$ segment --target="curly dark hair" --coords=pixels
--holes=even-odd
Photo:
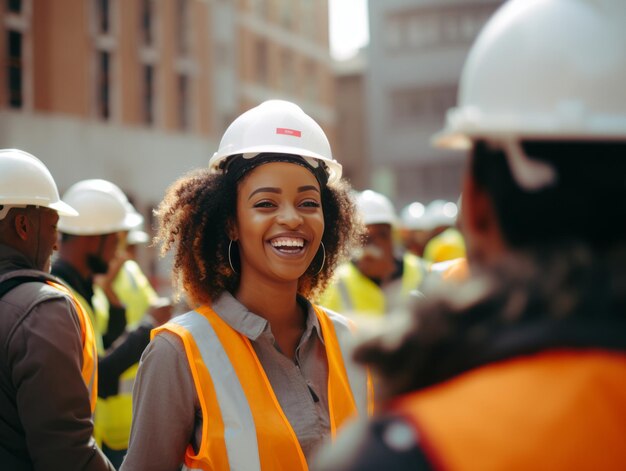
[[[160,244],[160,253],[163,257],[170,249],[174,248],[174,258],[172,279],[176,294],[186,293],[191,303],[208,304],[224,291],[235,292],[239,285],[240,277],[229,265],[228,254],[230,240],[227,233],[228,223],[236,217],[238,183],[222,174],[211,173],[208,169],[197,169],[180,178],[167,189],[165,196],[155,212],[159,223],[155,243]],[[338,264],[348,257],[353,249],[362,242],[364,228],[356,214],[355,206],[350,195],[350,186],[345,180],[335,184],[321,186],[321,197],[325,228],[322,239],[325,249],[325,264],[320,268],[323,256],[320,249],[308,269],[299,280],[298,292],[308,298],[312,298],[323,291],[328,284]],[[238,254],[233,245],[233,262],[237,270]]]

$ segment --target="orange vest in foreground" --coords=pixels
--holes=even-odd
[[[190,444],[184,458],[184,470],[240,470],[253,471],[268,470],[301,471],[309,469],[297,438],[280,405],[249,339],[229,326],[207,305],[181,316],[152,332],[153,336],[164,330],[174,333],[182,339],[203,414],[202,438],[197,455]],[[370,404],[365,401],[369,386],[365,372],[348,371],[344,360],[347,350],[342,336],[338,335],[333,320],[322,310],[315,307],[325,343],[328,365],[328,402],[332,436],[342,423],[359,412],[365,414]]]
[[[97,387],[98,383],[97,376],[97,348],[96,339],[92,323],[88,315],[83,308],[81,304],[71,291],[63,285],[52,281],[47,281],[47,284],[62,292],[71,298],[75,307],[78,317],[81,329],[83,352],[83,359],[81,372],[85,383],[89,391],[90,397],[91,412],[93,416],[95,410],[97,397]]]
[[[408,417],[415,426],[420,446],[436,470],[516,471],[541,470],[626,470],[626,355],[598,350],[573,351],[558,350],[491,364],[466,373],[442,384],[404,396],[394,404],[394,410]]]

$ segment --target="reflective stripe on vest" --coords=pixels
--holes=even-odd
[[[95,410],[97,397],[97,344],[94,329],[90,317],[85,311],[81,303],[76,297],[71,290],[63,285],[47,280],[47,284],[61,291],[72,299],[77,313],[81,329],[83,352],[83,360],[81,372],[84,381],[89,391],[91,410],[92,416]]]
[[[505,361],[478,368],[439,385],[407,395],[395,403],[393,410],[406,416],[414,423],[421,447],[437,470],[505,470],[509,471],[542,470],[626,470],[626,354],[595,350],[568,351],[558,350]]]
[[[185,469],[209,470],[243,470],[247,471],[274,470],[307,470],[307,464],[294,431],[281,408],[249,339],[231,328],[210,307],[204,306],[196,311],[192,311],[153,331],[153,336],[164,330],[174,333],[181,338],[187,355],[203,415],[202,438],[198,453],[189,444],[185,457]],[[338,426],[357,411],[351,388],[364,388],[366,380],[357,381],[357,374],[348,375],[343,360],[346,339],[337,336],[332,320],[321,309],[315,308],[325,342],[329,367],[328,390],[331,431],[334,436]],[[364,389],[356,393],[357,397],[367,395]]]

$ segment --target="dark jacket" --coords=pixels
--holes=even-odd
[[[98,397],[105,398],[117,395],[119,388],[119,379],[121,374],[139,361],[144,350],[150,341],[150,332],[154,326],[148,322],[142,321],[134,330],[126,331],[126,318],[125,309],[111,306],[109,313],[109,322],[107,331],[103,336],[103,343],[107,353],[98,357]],[[90,303],[93,296],[93,284],[92,280],[82,278],[80,274],[70,265],[59,259],[53,264],[52,273],[61,279]],[[89,306],[93,309],[93,305]]]
[[[77,314],[71,300],[60,291],[44,283],[35,281],[22,283],[0,298],[0,468],[14,471],[39,469],[46,470],[113,470],[112,466],[97,447],[92,437],[93,431],[89,395],[81,373],[82,359],[81,330]],[[52,276],[35,269],[23,255],[9,247],[0,244],[0,282],[18,275]]]

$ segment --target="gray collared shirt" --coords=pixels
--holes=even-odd
[[[152,340],[142,357],[140,373],[137,377],[133,391],[133,401],[134,411],[129,450],[121,470],[141,469],[162,470],[178,470],[187,445],[191,442],[196,449],[200,442],[203,418],[193,380],[182,343],[177,336],[166,332]],[[307,460],[330,433],[327,386],[328,366],[320,325],[310,303],[301,297],[297,300],[307,311],[306,327],[296,350],[295,359],[288,358],[280,352],[267,320],[249,311],[229,293],[224,293],[211,307],[232,328],[249,338],[279,402],[298,439]]]

